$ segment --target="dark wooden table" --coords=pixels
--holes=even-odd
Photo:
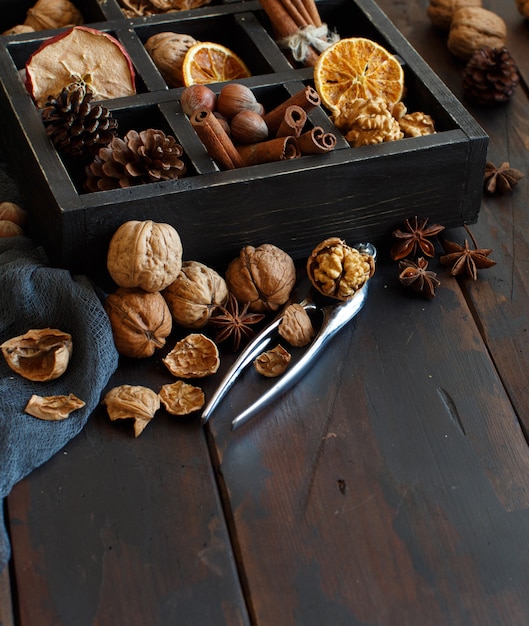
[[[450,278],[445,268],[434,265],[442,284],[432,302],[404,293],[387,249],[379,250],[379,261],[366,306],[354,322],[329,347],[300,384],[247,425],[232,433],[229,421],[256,390],[251,381],[237,387],[205,429],[195,420],[180,421],[161,413],[136,441],[128,425],[110,423],[104,410],[98,410],[83,431],[65,449],[15,487],[5,504],[14,557],[0,580],[0,625],[5,626],[194,626],[198,625],[313,626],[389,625],[394,626],[492,626],[529,624],[529,398],[526,387],[529,376],[529,205],[526,177],[510,195],[484,198],[478,224],[470,228],[482,247],[492,248],[496,266],[480,273],[478,281]],[[483,110],[465,103],[490,136],[489,159],[498,165],[506,160],[529,176],[529,25],[518,13],[514,1],[490,0],[483,4],[503,17],[509,26],[509,49],[518,62],[523,82],[507,105]],[[380,5],[460,100],[462,65],[447,51],[445,37],[433,29],[426,14],[427,0],[379,0]],[[156,382],[142,364],[120,368],[111,384]],[[464,229],[446,233],[451,240],[464,241]]]

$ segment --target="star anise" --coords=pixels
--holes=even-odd
[[[405,230],[398,229],[392,232],[392,236],[400,240],[391,247],[391,259],[398,260],[414,255],[419,249],[426,256],[433,257],[435,253],[434,244],[428,239],[437,235],[444,230],[444,226],[437,224],[428,225],[428,217],[419,221],[416,215],[413,220],[405,219]]]
[[[214,339],[217,344],[231,339],[233,350],[237,351],[240,346],[243,337],[249,338],[256,334],[251,326],[258,323],[265,317],[264,314],[259,314],[248,312],[249,303],[245,303],[241,309],[237,298],[231,293],[229,293],[226,305],[218,307],[217,312],[210,318],[209,323],[213,326],[219,329]]]
[[[477,270],[489,268],[497,263],[493,260],[488,258],[493,249],[482,249],[478,248],[476,241],[469,228],[464,226],[472,241],[474,249],[470,249],[469,244],[466,238],[463,246],[454,242],[444,240],[443,245],[447,253],[439,258],[442,265],[452,265],[450,272],[453,276],[465,273],[473,280],[477,280]]]
[[[399,261],[399,268],[401,271],[399,275],[399,280],[404,286],[409,287],[429,299],[435,297],[435,290],[441,283],[437,280],[435,272],[428,270],[428,262],[422,257],[418,257],[417,264],[407,259]]]
[[[485,167],[484,182],[484,188],[487,193],[491,195],[498,194],[505,194],[511,192],[513,189],[524,176],[520,170],[510,167],[509,162],[504,162],[498,167],[488,160]]]

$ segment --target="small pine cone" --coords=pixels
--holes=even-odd
[[[183,155],[183,149],[173,136],[165,135],[162,130],[149,129],[139,132],[131,129],[123,139],[116,137],[107,147],[101,148],[91,164],[86,167],[87,178],[85,182],[86,189],[91,192],[128,187],[140,184],[178,179],[186,175],[186,166],[180,157]]]
[[[515,62],[506,47],[497,48],[483,47],[470,58],[463,72],[463,89],[468,98],[479,104],[485,105],[490,104],[505,103],[513,94],[515,89],[519,82],[519,73]]]
[[[58,151],[71,156],[94,155],[100,148],[109,144],[116,134],[117,122],[107,108],[92,102],[94,94],[83,85],[75,83],[63,89],[57,97],[50,97],[42,111],[42,119],[48,135]]]

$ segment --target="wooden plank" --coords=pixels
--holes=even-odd
[[[250,371],[210,422],[211,442],[232,513],[232,535],[239,550],[254,625],[299,625],[403,624],[481,626],[523,622],[529,611],[529,598],[526,592],[529,552],[522,539],[529,531],[529,452],[514,413],[455,280],[447,280],[432,303],[401,293],[393,264],[381,261],[365,307],[351,327],[344,330],[293,391],[234,433],[230,431],[230,421],[263,386]]]
[[[126,624],[131,626],[218,623],[242,626],[249,623],[202,429],[196,420],[177,419],[161,410],[138,438],[134,439],[130,421],[110,423],[105,410],[99,408],[79,436],[43,466],[16,485],[8,499],[17,597],[21,626],[91,624],[99,626]],[[170,382],[156,361],[150,361],[156,371],[152,375],[144,362],[122,365],[111,384],[143,384],[157,390],[161,381]]]
[[[0,626],[14,626],[13,611],[11,592],[11,587],[9,573],[9,569],[6,567],[0,574]]]

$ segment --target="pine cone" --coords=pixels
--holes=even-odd
[[[463,74],[463,89],[468,98],[479,104],[494,104],[506,102],[513,94],[515,89],[519,82],[519,73],[515,62],[506,47],[492,48],[486,46],[475,52],[465,67]]]
[[[81,156],[87,154],[95,155],[100,148],[109,144],[116,134],[117,122],[112,116],[108,109],[92,102],[94,94],[82,84],[75,83],[63,89],[57,97],[49,97],[45,107],[42,111],[42,120],[46,128],[47,133],[57,150],[71,156]]]
[[[186,165],[180,158],[183,154],[183,149],[176,139],[160,130],[149,129],[139,132],[131,129],[123,139],[117,137],[106,147],[100,149],[98,154],[92,163],[86,167],[87,178],[85,182],[86,189],[91,192],[128,187],[140,184],[178,179],[186,174]]]

